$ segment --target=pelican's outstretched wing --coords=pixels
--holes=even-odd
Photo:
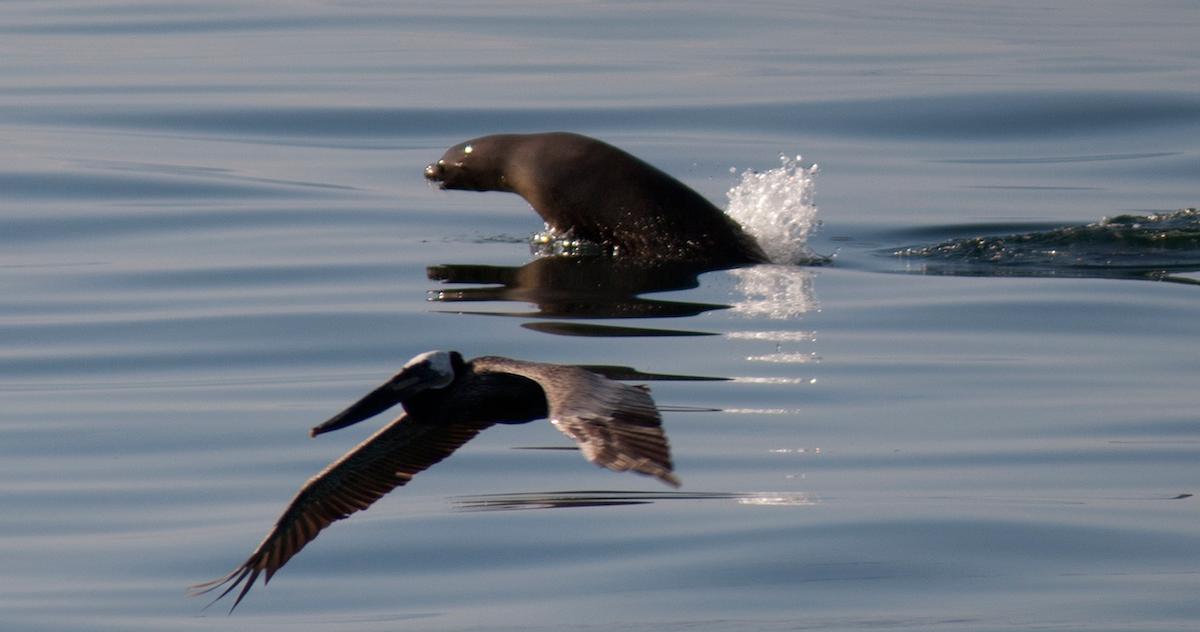
[[[661,417],[645,387],[622,384],[578,367],[528,362],[490,356],[473,359],[471,363],[476,371],[512,373],[536,381],[545,393],[551,422],[561,431],[578,443],[585,458],[600,466],[617,471],[633,471],[655,477],[672,486],[679,486],[681,481],[672,473],[673,467],[668,442],[661,424]]]
[[[401,415],[305,483],[263,541],[244,563],[224,577],[192,587],[192,595],[204,594],[229,584],[213,602],[242,586],[231,609],[236,608],[260,575],[264,574],[264,585],[293,556],[330,524],[366,508],[395,488],[404,485],[415,475],[445,458],[492,424],[484,423],[430,424],[406,415]]]

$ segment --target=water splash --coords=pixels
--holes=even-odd
[[[599,256],[605,254],[605,248],[593,242],[577,238],[570,231],[560,232],[551,227],[549,223],[544,223],[543,231],[536,233],[529,238],[530,252],[535,256],[570,256],[574,257],[585,256]]]
[[[808,248],[807,237],[818,225],[817,208],[813,203],[815,177],[819,166],[804,167],[798,155],[793,158],[781,154],[780,167],[762,172],[747,170],[742,173],[740,182],[727,192],[729,203],[727,213],[738,222],[754,237],[773,263],[786,264],[814,263],[822,260]]]

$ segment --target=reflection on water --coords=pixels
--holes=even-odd
[[[443,265],[427,268],[428,278],[449,283],[488,284],[482,287],[430,291],[429,301],[446,303],[504,301],[535,305],[535,312],[474,311],[461,310],[456,313],[521,317],[603,319],[685,317],[732,307],[737,314],[783,320],[797,318],[816,309],[812,269],[798,266],[760,265],[729,270],[737,280],[737,301],[731,305],[643,298],[643,294],[696,288],[699,275],[715,269],[709,266],[686,263],[647,261],[590,256],[541,256],[520,267],[469,265]],[[716,332],[574,323],[536,322],[521,325],[527,329],[555,335],[595,337],[714,336]],[[750,333],[733,332],[733,336],[746,338]],[[760,332],[752,334],[763,339],[768,335]]]
[[[552,255],[539,257],[519,268],[469,265],[444,265],[427,268],[430,279],[461,283],[491,283],[486,287],[439,291],[429,299],[436,302],[479,301],[510,301],[536,304],[538,311],[531,313],[491,312],[472,311],[463,313],[508,316],[613,319],[649,317],[685,317],[728,306],[641,298],[642,293],[695,288],[699,275],[712,267],[687,263],[650,261],[594,256]],[[795,320],[818,309],[813,283],[813,269],[794,265],[758,265],[728,270],[736,282],[733,313],[744,319]],[[733,340],[774,342],[774,352],[746,356],[746,361],[773,364],[803,364],[819,362],[821,357],[806,348],[817,340],[815,331],[771,330],[733,330],[723,335]],[[540,322],[522,323],[522,328],[552,335],[611,338],[715,336],[717,332],[621,326],[594,323]],[[648,373],[626,367],[588,366],[592,370],[613,379],[692,381],[700,380],[731,381],[749,384],[797,385],[815,383],[812,377],[750,376],[735,377]],[[776,413],[793,410],[738,406],[725,409],[729,413],[752,412]]]
[[[645,337],[679,337],[720,335],[716,332],[652,328],[613,326],[590,323],[538,322],[532,323],[522,323],[522,327],[530,330],[553,335],[588,337],[622,337],[626,338]]]
[[[535,305],[537,311],[524,313],[500,312],[466,312],[496,315],[548,318],[636,318],[693,316],[710,310],[725,309],[727,305],[685,302],[641,298],[642,294],[696,288],[699,274],[712,270],[710,266],[689,263],[650,261],[591,256],[548,256],[537,258],[520,267],[469,265],[444,265],[428,267],[427,274],[430,279],[455,284],[486,284],[482,287],[432,291],[429,300],[439,302],[509,301]],[[554,333],[568,333],[563,329]]]
[[[749,317],[760,317],[776,320],[785,320],[798,318],[818,308],[813,285],[814,273],[812,269],[794,266],[774,265],[738,269],[730,272],[737,279],[740,298],[733,306],[734,312]]]
[[[527,492],[461,496],[450,498],[454,508],[463,511],[493,511],[570,508],[648,504],[658,502],[697,501],[729,501],[741,505],[766,506],[810,506],[818,504],[819,500],[810,494],[799,492],[647,492],[625,491],[562,491],[558,492]]]

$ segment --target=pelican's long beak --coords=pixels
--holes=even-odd
[[[403,399],[414,386],[419,383],[419,379],[414,375],[403,381],[397,380],[401,375],[397,375],[385,384],[370,392],[367,396],[352,404],[348,408],[333,416],[307,433],[312,437],[352,425],[363,420],[367,420],[403,401]]]
[[[461,357],[455,352],[430,351],[419,355],[408,362],[398,374],[344,410],[310,431],[310,437],[345,427],[372,417],[400,403],[421,391],[446,387],[453,381],[455,361],[461,363]]]
[[[370,418],[387,410],[402,402],[405,397],[422,381],[419,375],[405,375],[401,373],[334,416],[310,430],[310,436],[315,436],[351,425]]]

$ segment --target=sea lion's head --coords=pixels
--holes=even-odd
[[[509,151],[505,135],[495,135],[463,142],[448,149],[439,160],[426,166],[424,174],[427,180],[439,183],[441,189],[481,191],[513,191],[505,172]]]

